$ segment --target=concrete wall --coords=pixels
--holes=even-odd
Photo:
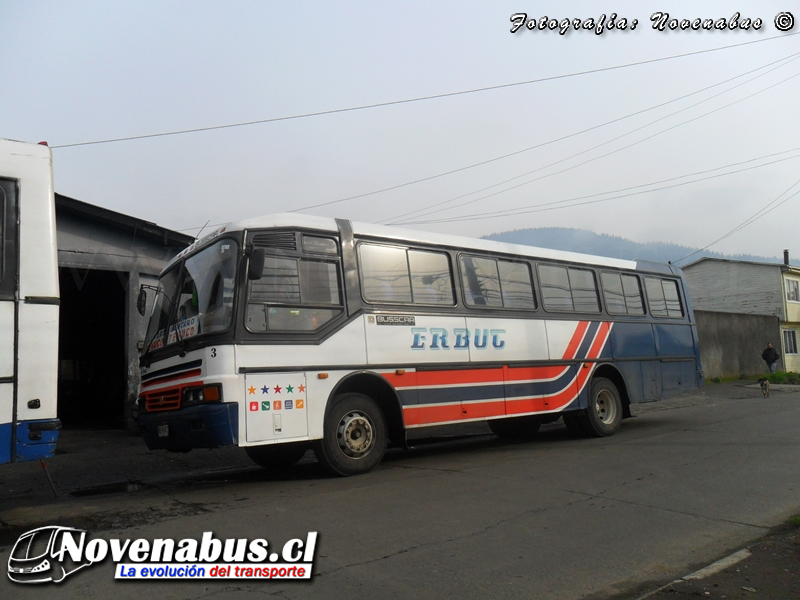
[[[768,316],[695,310],[702,364],[706,377],[720,377],[763,374],[768,371],[766,364],[760,357],[768,342],[778,349],[782,347],[782,336],[779,318],[772,316]],[[782,359],[778,364],[778,370],[784,370],[784,364]]]

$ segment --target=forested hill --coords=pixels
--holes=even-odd
[[[605,256],[615,258],[635,260],[646,260],[664,263],[677,260],[688,255],[698,249],[665,242],[657,242],[639,243],[620,237],[572,228],[538,228],[517,230],[487,235],[486,239]],[[727,255],[712,251],[705,250],[678,264],[682,266],[705,256],[737,260],[764,262],[782,262],[782,249],[777,249],[781,256],[767,257],[742,254],[734,255]],[[799,265],[800,261],[792,259],[792,265]]]

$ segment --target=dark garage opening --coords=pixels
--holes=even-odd
[[[58,415],[66,427],[124,427],[124,406],[127,390],[127,371],[125,361],[125,309],[127,273],[111,271],[68,268],[59,268],[60,296],[58,403]]]

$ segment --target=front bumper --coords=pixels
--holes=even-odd
[[[238,403],[223,403],[192,406],[176,410],[147,413],[142,411],[138,418],[138,423],[141,428],[145,442],[150,450],[163,449],[179,452],[185,452],[195,448],[214,448],[220,446],[238,444]]]

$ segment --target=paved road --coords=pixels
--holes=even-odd
[[[558,599],[634,597],[713,561],[800,511],[800,393],[777,393],[765,400],[756,391],[734,386],[706,386],[704,393],[637,408],[637,417],[624,422],[619,434],[609,439],[574,440],[560,424],[548,426],[535,443],[504,443],[488,435],[475,435],[405,452],[392,452],[378,469],[368,475],[349,479],[325,478],[311,459],[303,462],[287,478],[270,477],[261,469],[240,468],[178,481],[172,477],[135,492],[0,512],[0,519],[22,527],[36,519],[54,524],[89,524],[94,538],[199,538],[205,530],[220,538],[266,538],[275,544],[319,530],[315,572],[312,583],[248,582],[135,583],[113,581],[113,564],[94,565],[45,590],[49,598],[132,598],[147,594],[165,598],[260,598],[270,594],[286,598],[527,598]],[[0,583],[0,597],[39,598],[43,588],[14,586],[5,580]],[[0,550],[0,564],[7,564],[8,547]]]

